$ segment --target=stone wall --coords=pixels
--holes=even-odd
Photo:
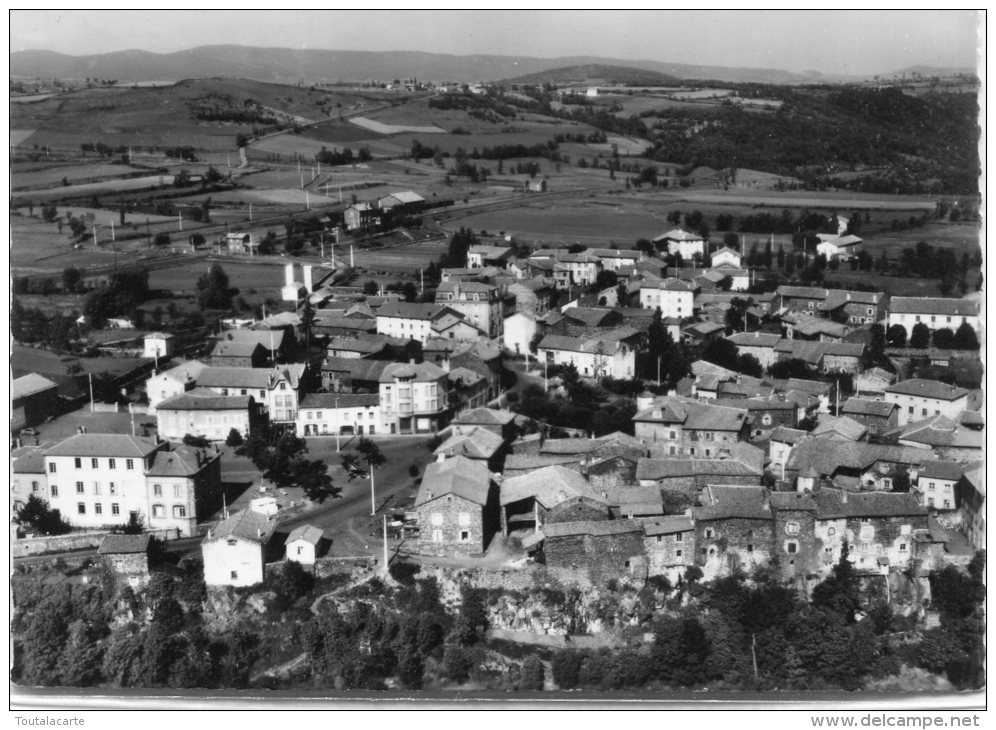
[[[595,520],[609,520],[609,510],[606,504],[589,499],[580,497],[563,502],[547,511],[540,507],[543,524]]]
[[[689,531],[655,536],[643,536],[644,549],[648,558],[648,575],[665,575],[674,583],[678,575],[682,575],[687,567],[694,565],[696,552],[695,547],[695,534],[693,529]]]
[[[824,542],[817,537],[815,530],[815,510],[773,510],[774,518],[771,553],[777,560],[783,578],[787,580],[802,576],[818,574],[825,568],[824,557]],[[795,552],[791,552],[793,544]]]
[[[107,531],[95,531],[93,532],[74,532],[65,535],[23,538],[11,541],[11,555],[16,558],[51,553],[67,552],[79,550],[90,550],[98,548],[104,537],[111,533]],[[175,528],[149,531],[147,533],[162,540],[175,540],[180,536]]]
[[[417,547],[420,554],[441,556],[454,555],[481,555],[486,548],[483,510],[481,506],[455,495],[449,494],[427,502],[417,509],[420,532]],[[434,540],[434,534],[438,531],[442,540]],[[467,535],[467,539],[460,539],[463,533]]]
[[[768,563],[771,555],[773,524],[770,519],[731,518],[719,520],[697,520],[695,525],[696,563],[702,568],[706,581],[727,575],[734,569],[739,568],[749,573],[755,568]]]
[[[636,484],[636,461],[621,456],[617,456],[591,465],[585,471],[591,485],[597,490],[608,487],[616,487]]]
[[[572,535],[554,538],[547,538],[544,542],[544,553],[547,566],[553,569],[566,569],[572,571],[586,571],[593,582],[602,583],[611,579],[623,579],[628,576],[644,578],[646,574],[643,532],[639,531],[608,535]]]

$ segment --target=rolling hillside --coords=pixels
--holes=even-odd
[[[294,82],[301,81],[388,79],[411,77],[440,81],[494,81],[563,68],[595,65],[625,67],[686,79],[708,79],[729,82],[800,83],[816,80],[813,75],[792,73],[775,69],[732,68],[649,61],[636,61],[584,56],[553,58],[489,55],[460,56],[407,51],[389,52],[342,51],[310,49],[262,48],[233,45],[215,45],[164,54],[135,50],[85,56],[74,56],[48,51],[29,50],[10,53],[10,76],[14,78],[115,79],[120,81],[171,80],[206,77],[232,77]],[[857,80],[840,77],[818,76],[821,81]]]

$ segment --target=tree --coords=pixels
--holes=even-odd
[[[195,448],[208,448],[211,444],[210,440],[205,437],[192,435],[188,433],[183,436],[182,440],[183,444]]]
[[[386,457],[384,457],[376,443],[371,440],[361,437],[357,449],[358,454],[347,453],[342,456],[342,464],[351,479],[360,474],[361,470],[357,467],[357,462],[361,460],[366,462],[368,475],[371,481],[371,498],[373,503],[375,486],[374,470],[386,462]],[[372,503],[372,514],[376,508]]]
[[[310,297],[306,297],[301,311],[300,318],[301,322],[300,329],[305,335],[306,339],[306,350],[310,352],[310,340],[313,328],[317,318],[310,301]]]
[[[80,289],[83,281],[83,272],[78,268],[70,266],[64,269],[62,275],[62,281],[63,289],[67,292],[74,292]]]
[[[314,585],[314,577],[312,573],[306,572],[300,563],[292,560],[286,560],[279,569],[268,571],[266,575],[265,585],[267,589],[275,593],[274,605],[281,611],[285,611],[293,606],[296,601],[310,593]]]
[[[520,668],[520,677],[518,687],[519,690],[542,690],[544,686],[544,667],[538,655],[534,654],[530,654],[524,661]]]
[[[921,322],[914,325],[909,341],[909,347],[917,349],[925,349],[929,347],[930,343],[930,328],[924,323]]]
[[[758,378],[763,377],[763,367],[757,357],[746,353],[738,355],[735,370],[745,375]]]
[[[154,235],[153,240],[153,245],[157,247],[166,247],[171,245],[171,241],[170,236],[167,232],[159,232]]]
[[[38,532],[51,535],[65,534],[71,530],[71,526],[63,520],[58,511],[51,509],[46,501],[31,493],[24,506],[17,511],[17,520],[23,525],[28,525]]]
[[[175,175],[174,179],[173,186],[177,188],[189,186],[191,181],[191,177],[189,171],[183,168]]]
[[[948,349],[952,348],[955,336],[951,329],[947,328],[942,328],[932,332],[932,340],[934,348],[944,349]]]
[[[884,356],[886,341],[886,334],[883,325],[876,323],[870,327],[870,336],[867,354],[869,361],[873,363],[879,362]]]
[[[244,439],[240,431],[233,427],[230,431],[225,442],[228,447],[241,447],[244,443]]]
[[[886,339],[889,346],[897,348],[903,348],[906,346],[907,336],[907,329],[902,325],[897,324],[889,326],[889,327],[886,333]]]
[[[220,265],[216,263],[211,265],[208,273],[200,277],[196,284],[198,301],[202,309],[230,309],[232,296],[229,286],[229,278]]]
[[[738,351],[736,345],[728,339],[720,337],[712,340],[705,346],[702,352],[702,359],[712,363],[731,370],[735,370],[737,366]]]
[[[368,296],[376,296],[379,291],[379,286],[376,282],[372,280],[368,280],[363,286],[364,293]]]
[[[849,549],[846,540],[842,545],[840,557],[833,569],[831,575],[813,589],[812,598],[812,605],[818,607],[824,607],[842,616],[848,625],[854,623],[856,613],[860,607],[858,579],[853,566],[849,559]]]
[[[967,322],[963,322],[958,328],[954,335],[952,345],[955,349],[972,350],[976,350],[980,349],[979,341],[976,333],[973,327]]]

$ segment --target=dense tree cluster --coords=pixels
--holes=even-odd
[[[320,502],[339,496],[341,489],[335,486],[323,459],[311,460],[307,458],[308,450],[306,441],[296,436],[293,431],[285,431],[271,425],[265,425],[256,428],[237,451],[241,455],[248,456],[264,477],[278,487],[300,486],[308,498]]]

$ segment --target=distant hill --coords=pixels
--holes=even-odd
[[[599,64],[588,64],[563,67],[517,77],[507,80],[507,83],[540,85],[545,83],[564,84],[578,84],[599,83],[611,85],[656,86],[665,86],[680,81],[677,77],[653,71],[625,66],[614,66]]]
[[[979,70],[967,67],[942,67],[923,65],[913,65],[880,76],[889,78],[903,75],[910,76],[915,74],[928,77],[934,76],[939,77],[948,77],[956,75],[977,75]]]
[[[342,51],[310,49],[265,48],[233,45],[213,45],[165,54],[134,50],[84,56],[73,56],[50,51],[29,50],[10,53],[10,76],[23,78],[114,79],[121,81],[170,80],[209,77],[246,78],[267,81],[293,82],[349,81],[373,79],[388,80],[413,76],[423,80],[468,82],[507,79],[564,68],[598,66],[637,69],[682,79],[789,84],[819,81],[856,81],[857,77],[828,76],[792,73],[776,69],[735,68],[591,57],[542,58],[518,56],[484,55],[460,56],[408,51],[388,52]]]

